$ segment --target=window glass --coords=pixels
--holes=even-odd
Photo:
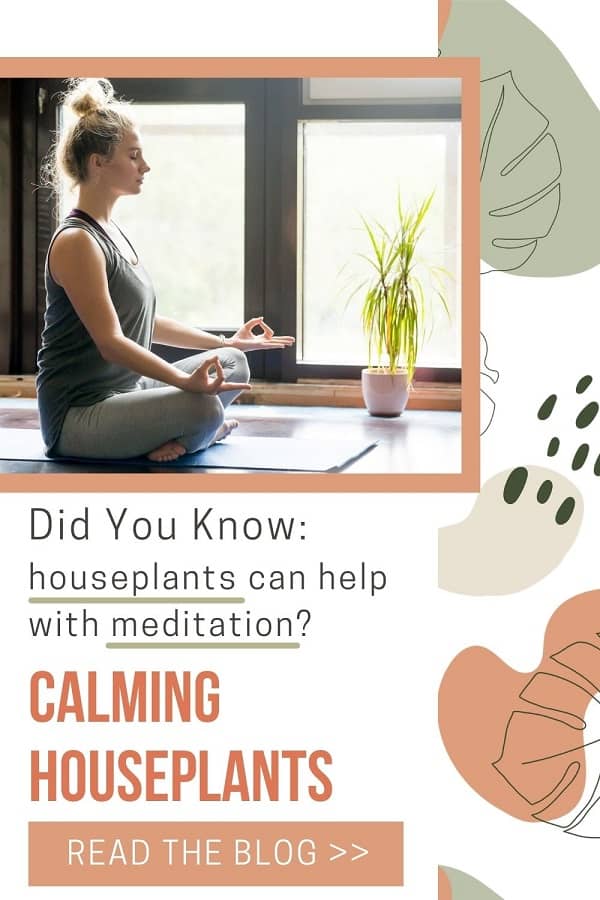
[[[379,106],[383,101],[397,104],[399,100],[421,102],[460,102],[462,85],[459,78],[404,77],[400,78],[309,78],[303,80],[303,103],[367,103],[376,102]]]
[[[244,148],[245,108],[243,104],[138,104],[132,105],[132,116],[139,127],[145,159],[152,169],[146,177],[141,196],[122,197],[116,205],[114,219],[130,240],[153,279],[157,295],[159,312],[193,325],[218,328],[237,327],[244,317]],[[61,196],[62,215],[72,207],[74,200],[65,187]]]
[[[361,291],[348,301],[355,287],[374,272],[359,254],[370,254],[370,244],[360,216],[393,230],[398,193],[406,207],[420,202],[434,190],[436,195],[426,221],[419,254],[425,261],[448,270],[452,276],[445,284],[451,321],[432,295],[433,334],[423,348],[417,364],[424,367],[460,367],[460,121],[321,121],[299,122],[299,218],[298,299],[299,359],[304,362],[364,365],[367,361],[367,345],[360,322]]]

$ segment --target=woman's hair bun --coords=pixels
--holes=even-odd
[[[70,180],[73,187],[84,183],[88,176],[88,163],[90,155],[96,153],[109,159],[127,131],[135,127],[129,113],[129,104],[121,98],[116,98],[112,84],[106,78],[77,78],[69,80],[66,91],[61,96],[61,102],[75,118],[65,122],[59,138],[45,157],[41,169],[41,181],[58,193],[61,189],[60,176],[65,174]]]
[[[114,91],[112,85],[107,79],[101,78],[96,79],[90,78],[83,78],[70,81],[69,89],[64,96],[64,105],[80,118],[91,114],[112,104],[114,96]]]

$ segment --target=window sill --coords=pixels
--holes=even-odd
[[[252,391],[240,396],[239,403],[254,405],[270,405],[354,407],[364,407],[359,381],[307,381],[288,384],[254,381]],[[409,409],[461,411],[461,384],[434,382],[417,382],[411,392],[408,404]],[[0,397],[8,397],[35,398],[35,376],[0,376]]]
[[[36,398],[35,381],[35,375],[29,375],[19,376],[13,375],[0,375],[0,397],[17,398]]]
[[[251,392],[241,395],[238,402],[251,405],[274,404],[300,406],[364,407],[362,396],[360,382],[354,381],[326,380],[328,381],[306,380],[288,384],[253,381]],[[461,411],[461,384],[436,382],[416,382],[409,398],[408,409]]]

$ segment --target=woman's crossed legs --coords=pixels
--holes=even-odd
[[[135,390],[114,395],[91,406],[70,408],[65,418],[57,448],[59,456],[117,459],[152,454],[154,459],[169,459],[179,455],[181,451],[155,456],[153,452],[161,449],[172,442],[190,452],[204,449],[229,431],[224,425],[224,410],[239,394],[235,391],[225,391],[217,395],[184,391],[149,378],[141,378]],[[233,348],[223,348],[186,357],[173,365],[190,374],[208,357],[217,355],[224,370],[226,381],[239,382],[249,381],[249,370],[245,354]]]

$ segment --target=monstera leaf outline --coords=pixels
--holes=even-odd
[[[482,129],[480,168],[482,211],[482,256],[491,268],[485,271],[513,271],[524,265],[534,253],[540,240],[548,236],[559,216],[561,195],[560,179],[563,169],[558,146],[550,131],[550,121],[519,89],[511,70],[481,81],[482,121],[485,133]]]

